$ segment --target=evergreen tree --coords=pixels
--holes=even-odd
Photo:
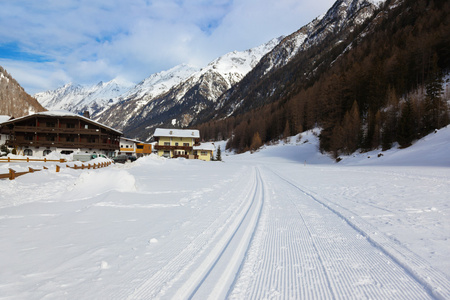
[[[217,151],[215,160],[218,161],[222,161],[221,154],[221,148],[219,144]]]
[[[252,140],[252,142],[250,148],[251,151],[255,151],[261,147],[262,145],[262,141],[258,132],[256,132],[253,137]]]
[[[442,76],[437,65],[437,59],[436,55],[433,55],[432,70],[428,80],[426,84],[426,96],[424,106],[424,117],[423,115],[424,134],[429,133],[435,129],[438,129],[445,125],[447,121],[447,107],[446,103],[442,100],[443,84]]]
[[[401,147],[404,148],[409,147],[414,139],[416,138],[416,119],[412,104],[409,98],[404,105],[402,110],[401,115],[399,122],[399,126],[397,139]]]

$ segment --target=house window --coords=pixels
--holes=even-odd
[[[126,148],[129,148],[129,145],[126,145]]]
[[[176,141],[175,146],[178,146],[180,144],[177,142]]]
[[[143,145],[137,145],[137,149],[143,149]]]
[[[87,124],[83,127],[86,129],[89,129],[89,126]]]
[[[207,151],[201,151],[201,155],[203,156],[207,156],[208,155]]]
[[[164,142],[164,146],[170,146],[170,142]]]
[[[171,157],[170,156],[170,151],[164,151],[164,152],[163,156],[167,158]]]
[[[30,149],[25,149],[24,151],[24,155],[27,156],[32,156],[33,155],[33,151]]]
[[[52,152],[51,150],[47,149],[43,151],[43,156],[46,156]]]
[[[188,147],[189,147],[189,143],[183,143],[183,146]]]
[[[67,123],[66,126],[66,128],[75,128],[75,124],[73,123]]]

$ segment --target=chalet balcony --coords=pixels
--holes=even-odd
[[[171,157],[174,158],[181,158],[179,157],[189,159],[190,155],[187,155],[189,154],[183,155],[179,154],[175,154]],[[193,156],[194,159],[198,159],[198,155],[192,155],[190,156]]]
[[[26,132],[47,133],[58,133],[63,134],[61,133],[70,134],[86,134],[97,135],[101,133],[100,129],[96,129],[74,128],[67,128],[49,127],[45,127],[25,126],[14,126],[13,131],[16,132]]]
[[[155,150],[177,150],[192,151],[193,149],[193,147],[191,146],[174,146],[176,145],[171,146],[159,145],[155,145]]]
[[[46,141],[19,141],[7,140],[6,145],[10,147],[15,147],[17,146],[22,147],[26,146],[33,147],[46,147],[69,148],[90,148],[95,149],[116,150],[120,149],[118,144],[99,143],[75,142],[68,142]]]

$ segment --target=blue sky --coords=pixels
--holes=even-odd
[[[154,73],[165,70],[182,63],[187,63],[201,67],[218,57],[234,50],[240,51],[255,47],[281,35],[288,35],[327,11],[335,0],[188,0],[39,0],[21,0],[7,1],[0,0],[0,63],[30,94],[56,88],[70,82],[84,84],[94,84],[100,81],[108,81],[115,78],[136,83]]]

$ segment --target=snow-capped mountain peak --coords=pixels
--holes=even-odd
[[[131,88],[135,84],[117,78],[107,82],[100,82],[91,86],[83,86],[78,84],[68,83],[61,87],[51,91],[48,91],[35,94],[34,96],[45,108],[52,110],[60,110],[62,109],[78,113],[88,110],[91,114],[95,114],[98,110],[109,102],[113,102],[115,98],[116,98]]]
[[[171,88],[179,83],[184,80],[192,74],[198,71],[200,69],[198,67],[186,64],[182,64],[174,67],[168,70],[159,72],[151,75],[139,83],[121,96],[122,99],[133,98],[141,98],[145,96],[150,99],[158,95],[162,94],[166,92]]]

